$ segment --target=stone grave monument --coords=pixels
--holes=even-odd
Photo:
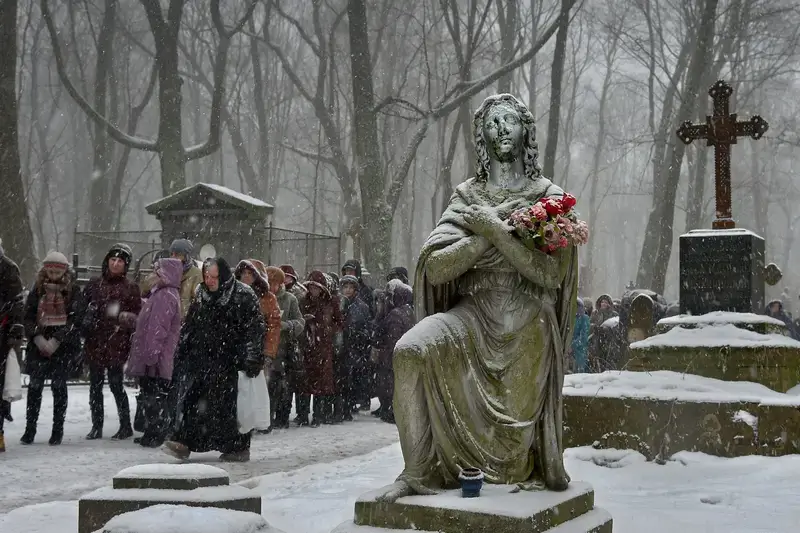
[[[199,255],[211,254],[224,257],[234,266],[241,259],[252,257],[262,257],[267,255],[269,219],[273,212],[273,206],[258,199],[217,184],[198,183],[161,199],[146,206],[146,211],[160,221],[162,228],[162,247],[167,248],[175,238],[187,238],[194,243],[195,250]]]
[[[763,238],[747,230],[736,228],[731,214],[730,147],[741,135],[759,139],[769,127],[759,115],[743,123],[728,111],[732,87],[720,80],[708,91],[714,102],[714,111],[701,126],[685,122],[677,132],[683,143],[705,138],[715,149],[716,218],[711,230],[692,231],[680,238],[680,315],[662,319],[656,325],[647,320],[649,303],[641,300],[637,314],[641,317],[629,346],[623,372],[590,376],[568,376],[565,392],[565,438],[568,445],[596,445],[640,449],[647,457],[664,459],[680,450],[700,451],[725,456],[757,454],[778,455],[800,452],[800,396],[783,394],[800,383],[800,343],[787,336],[783,322],[758,314],[764,311],[765,283],[776,284],[780,279],[780,270],[773,264],[765,266]]]
[[[113,517],[161,504],[180,505],[192,507],[210,507],[261,514],[261,499],[258,494],[244,487],[229,484],[229,477],[226,471],[219,468],[200,464],[153,464],[136,466],[122,470],[113,479],[112,486],[98,489],[82,497],[78,504],[78,533],[93,533],[102,529]]]
[[[510,214],[547,196],[561,197],[564,192],[540,174],[533,115],[517,98],[507,94],[488,97],[474,114],[474,132],[478,164],[475,177],[458,186],[441,219],[421,249],[414,279],[415,312],[418,323],[396,344],[394,356],[395,390],[394,410],[405,466],[395,483],[362,497],[355,506],[355,518],[334,530],[338,533],[411,530],[447,533],[478,532],[509,533],[609,533],[613,529],[610,514],[595,507],[592,487],[570,479],[564,467],[562,433],[562,388],[565,364],[560,348],[569,344],[575,319],[578,265],[574,246],[553,255],[530,249],[506,230]],[[467,470],[477,471],[484,483],[480,498],[464,498],[459,488],[473,483],[478,475],[465,476]],[[545,290],[554,300],[543,304],[540,296]]]

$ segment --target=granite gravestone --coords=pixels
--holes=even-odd
[[[748,312],[763,312],[765,305],[765,243],[764,239],[752,232],[744,229],[727,229],[723,230],[694,230],[680,237],[679,251],[680,301],[681,313],[696,315],[717,311]]]

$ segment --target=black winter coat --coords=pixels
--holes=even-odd
[[[366,364],[369,355],[371,340],[371,322],[372,316],[368,304],[358,296],[351,301],[346,301],[343,313],[344,322],[341,361],[344,366],[351,369]]]
[[[11,334],[22,336],[23,332],[21,328],[22,318],[24,313],[23,286],[18,266],[4,254],[2,247],[0,247],[0,417],[9,408],[9,404],[2,401],[2,391],[5,381],[5,365],[10,346],[9,338]]]
[[[68,279],[65,285],[67,316],[67,326],[40,328],[37,323],[39,303],[41,296],[41,291],[39,285],[41,279],[32,287],[28,295],[25,306],[24,322],[26,335],[28,341],[27,345],[25,365],[25,373],[29,375],[31,379],[52,379],[56,377],[69,378],[79,376],[82,364],[80,359],[81,351],[80,329],[81,319],[80,312],[83,308],[81,289],[77,284],[73,272],[67,272]],[[33,339],[36,335],[41,335],[47,340],[55,338],[60,344],[55,353],[48,358],[41,355]]]
[[[203,284],[198,289],[198,296],[190,308],[182,329],[175,361],[174,380],[178,389],[178,413],[177,430],[174,440],[187,445],[192,452],[220,451],[224,453],[231,450],[232,443],[239,439],[237,415],[238,371],[243,370],[250,363],[263,366],[263,346],[266,327],[257,297],[252,289],[238,281],[231,279],[216,293],[209,293]]]

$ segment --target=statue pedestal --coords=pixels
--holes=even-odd
[[[460,490],[447,491],[435,496],[413,496],[402,498],[393,504],[378,502],[375,498],[386,490],[367,493],[355,503],[355,522],[348,522],[335,529],[333,533],[368,533],[414,531],[451,533],[612,533],[612,518],[606,511],[594,507],[594,492],[590,485],[575,481],[565,492],[537,491],[523,491],[512,493],[513,485],[484,485],[479,498],[462,498]]]

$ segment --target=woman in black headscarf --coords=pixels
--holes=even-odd
[[[203,266],[203,282],[198,288],[197,296],[190,308],[182,330],[175,362],[175,378],[178,382],[179,398],[177,430],[172,439],[164,443],[164,452],[180,459],[187,459],[191,452],[221,451],[221,461],[239,462],[248,461],[251,433],[239,434],[237,417],[238,370],[245,371],[248,377],[255,378],[263,367],[263,345],[265,325],[256,296],[252,289],[235,279],[228,263],[223,259],[208,259]]]

